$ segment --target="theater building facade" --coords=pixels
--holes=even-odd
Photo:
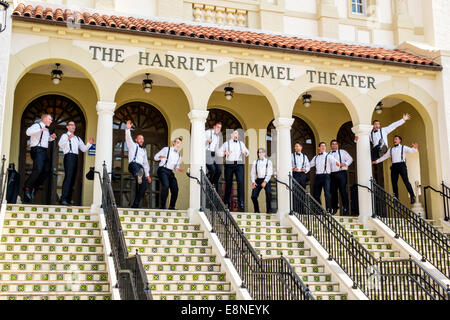
[[[127,120],[132,120],[136,128],[133,134],[143,134],[149,157],[153,181],[147,191],[144,207],[155,208],[159,206],[159,182],[156,175],[158,163],[153,160],[154,155],[175,137],[183,136],[182,167],[197,178],[205,164],[205,128],[210,128],[215,121],[222,121],[224,137],[229,138],[229,129],[242,128],[243,138],[250,151],[245,167],[245,189],[246,211],[252,211],[250,170],[258,147],[267,148],[279,181],[287,182],[291,169],[291,155],[294,141],[301,141],[310,160],[316,154],[318,142],[335,139],[354,157],[354,164],[349,169],[349,185],[352,202],[351,214],[365,218],[372,214],[370,193],[362,188],[350,189],[355,184],[369,186],[372,175],[369,138],[374,118],[386,126],[409,113],[412,119],[388,136],[391,145],[394,133],[402,136],[405,146],[418,142],[420,152],[407,158],[410,179],[419,201],[417,209],[424,211],[423,186],[437,187],[444,181],[450,181],[450,98],[448,94],[448,52],[406,42],[396,48],[296,37],[273,32],[249,31],[243,27],[214,26],[197,22],[170,22],[163,19],[120,17],[94,9],[82,11],[68,10],[59,5],[11,3],[5,31],[1,35],[8,45],[1,47],[2,70],[1,79],[2,90],[0,150],[20,173],[22,183],[30,172],[32,164],[25,130],[44,112],[52,114],[55,120],[52,128],[58,136],[64,133],[66,123],[70,118],[76,122],[78,135],[83,139],[95,138],[95,147],[80,158],[80,168],[73,199],[75,204],[97,207],[101,203],[101,192],[98,179],[88,180],[84,177],[92,166],[100,172],[104,162],[111,171],[114,190],[119,206],[127,206],[133,196],[133,183],[128,172],[128,151],[125,145],[124,128]],[[35,201],[58,204],[64,172],[62,151],[55,146],[51,151],[52,173]],[[177,209],[198,209],[200,205],[199,185],[184,174],[176,172],[180,190]],[[284,186],[273,182],[274,203],[280,216],[289,212],[289,194]],[[443,219],[442,201],[438,195],[430,194],[428,198],[429,218]],[[386,162],[376,178],[391,192],[389,166]],[[54,69],[62,70],[62,80],[56,85],[50,75]],[[152,90],[147,94],[142,84],[144,79],[152,79]],[[400,200],[409,204],[406,188],[400,186]],[[225,99],[225,86],[234,88],[232,99]],[[308,93],[311,97],[310,105],[303,100]]]

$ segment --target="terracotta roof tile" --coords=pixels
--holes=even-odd
[[[363,61],[374,62],[393,63],[406,66],[410,65],[435,69],[442,69],[439,65],[428,59],[399,50],[344,43],[338,43],[322,40],[316,40],[257,32],[225,29],[224,28],[157,21],[147,19],[111,15],[111,16],[94,13],[74,11],[59,8],[53,9],[49,7],[44,9],[41,5],[32,6],[20,3],[13,12],[13,16],[35,21],[56,23],[75,22],[87,27],[99,27],[109,31],[120,29],[124,31],[144,33],[149,35],[166,34],[181,39],[211,41],[224,45],[231,44],[269,48],[276,50],[287,50],[291,52],[316,54],[334,57],[358,59]]]

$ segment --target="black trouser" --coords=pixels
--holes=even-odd
[[[222,171],[221,166],[221,165],[217,163],[215,157],[215,153],[210,151],[206,152],[210,154],[209,158],[207,154],[207,160],[206,167],[208,171],[207,176],[210,181],[216,189],[218,192],[219,188],[218,186]]]
[[[42,185],[47,178],[50,174],[50,162],[47,151],[47,148],[39,147],[32,147],[30,154],[33,161],[33,166],[32,171],[30,175],[24,185],[26,189],[27,187],[31,191],[32,189],[36,189],[41,185]]]
[[[161,200],[160,209],[166,209],[166,202],[167,202],[169,187],[171,194],[169,210],[175,208],[176,203],[178,194],[178,186],[176,178],[173,171],[164,167],[159,167],[157,173],[160,180],[161,186]]]
[[[65,201],[70,202],[72,195],[73,188],[75,181],[75,177],[77,173],[78,155],[71,153],[67,153],[64,157],[64,167],[65,175],[62,187],[61,201]]]
[[[307,177],[305,172],[293,172],[293,176],[294,180],[300,184],[303,188],[306,188],[306,183]]]
[[[243,187],[244,183],[244,165],[235,163],[233,164],[225,164],[225,183],[226,181],[224,201],[227,206],[231,209],[231,204],[230,202],[232,186],[233,178],[233,174],[235,175],[237,183],[237,187],[238,205],[240,209],[244,209],[244,191]]]
[[[398,200],[398,181],[400,175],[402,179],[411,198],[415,197],[415,195],[412,187],[410,183],[408,178],[407,167],[405,162],[402,162],[398,163],[393,163],[391,167],[391,178],[392,182],[393,192],[395,196]]]
[[[325,198],[327,212],[331,209],[331,204],[330,183],[330,175],[328,174],[316,174],[314,182],[313,196],[321,205],[321,201],[320,196],[321,198],[322,189],[324,190],[324,194]]]
[[[330,185],[331,201],[331,205],[332,209],[338,209],[338,190],[341,196],[341,200],[342,208],[343,212],[348,212],[349,206],[349,201],[347,189],[347,170],[340,170],[342,171],[332,172],[330,176]]]
[[[132,204],[133,209],[134,208],[138,208],[140,205],[141,200],[145,195],[145,194],[147,187],[147,177],[145,176],[145,172],[143,171],[144,173],[142,177],[142,182],[140,185],[138,182],[138,173],[140,169],[144,170],[142,165],[139,164],[135,162],[131,162],[128,167],[128,171],[132,174],[135,179],[136,189],[135,194],[135,198]]]
[[[260,211],[259,206],[258,199],[260,192],[263,189],[262,184],[265,180],[263,178],[259,178],[255,180],[256,185],[255,189],[253,189],[251,197],[254,207],[255,213],[259,213]],[[264,188],[266,197],[266,212],[269,213],[271,212],[271,185],[269,180]]]

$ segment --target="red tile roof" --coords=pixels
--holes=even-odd
[[[164,22],[138,18],[110,15],[102,15],[95,13],[81,12],[58,8],[54,9],[49,7],[45,8],[40,5],[33,6],[20,3],[13,12],[13,18],[23,20],[64,25],[69,22],[80,24],[80,28],[85,28],[117,32],[128,32],[151,36],[166,37],[184,40],[200,41],[225,45],[243,46],[250,48],[270,49],[293,53],[308,54],[355,60],[421,68],[442,70],[441,66],[428,59],[424,58],[399,50],[352,44],[337,43],[323,40],[315,40],[279,35],[239,30],[232,30],[223,28],[179,23]]]

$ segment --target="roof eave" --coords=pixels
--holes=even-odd
[[[191,41],[219,45],[231,46],[252,49],[256,49],[299,54],[348,60],[353,61],[372,63],[402,67],[417,69],[436,71],[440,71],[444,68],[440,65],[424,65],[400,62],[353,56],[319,52],[278,47],[254,45],[252,44],[231,42],[229,41],[203,38],[184,36],[146,31],[133,30],[120,28],[113,28],[105,26],[101,26],[85,24],[78,24],[81,29],[85,29],[98,31],[115,32],[137,35],[177,40]],[[67,22],[63,21],[46,20],[44,19],[14,15],[11,17],[15,20],[60,26],[67,26]]]

